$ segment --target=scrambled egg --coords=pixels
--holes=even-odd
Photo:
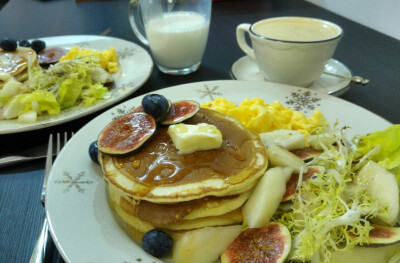
[[[118,62],[117,57],[118,55],[114,47],[110,47],[108,50],[106,49],[102,51],[93,50],[89,49],[79,48],[75,46],[70,49],[68,53],[61,58],[60,57],[60,61],[65,60],[72,59],[79,56],[85,55],[94,54],[99,57],[100,61],[100,66],[107,71],[112,74],[112,73],[116,73],[118,70]]]
[[[318,127],[329,125],[323,115],[319,110],[315,110],[311,116],[307,117],[304,113],[285,107],[277,101],[275,101],[271,104],[267,104],[260,98],[255,98],[251,99],[245,98],[239,106],[237,106],[232,102],[224,98],[217,98],[213,101],[207,102],[201,105],[201,107],[210,108],[237,118],[246,128],[259,133],[271,131],[279,129],[285,129],[296,130],[302,133],[306,136],[310,135],[311,131]]]

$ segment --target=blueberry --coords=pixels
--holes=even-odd
[[[13,39],[9,38],[3,38],[0,42],[0,46],[4,51],[8,51],[8,52],[16,50],[18,45],[17,46],[17,41]]]
[[[144,111],[149,114],[157,121],[161,120],[167,115],[169,111],[172,103],[163,96],[158,94],[150,94],[145,96],[144,96],[142,100],[142,106]]]
[[[31,45],[29,41],[25,39],[23,40],[21,40],[18,42],[19,46],[24,47],[29,47],[27,48],[31,47]]]
[[[98,148],[97,141],[95,141],[91,143],[89,147],[89,155],[92,161],[98,164],[99,164],[98,157]]]
[[[31,43],[31,48],[37,53],[38,53],[45,49],[46,47],[46,43],[44,41],[40,40],[33,40]]]
[[[142,246],[145,251],[150,254],[156,257],[161,257],[165,256],[171,251],[173,243],[172,239],[170,235],[162,231],[155,229],[153,229],[145,233],[142,239]]]

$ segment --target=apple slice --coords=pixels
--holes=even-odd
[[[305,174],[308,170],[308,169],[304,161],[302,160],[294,154],[282,147],[274,143],[273,143],[268,146],[267,153],[268,159],[271,165],[275,167],[278,166],[285,167],[289,167],[293,168],[294,172],[298,174],[300,173],[301,169]]]
[[[196,263],[215,262],[219,257],[239,235],[241,231],[241,225],[232,225],[234,226],[216,227],[207,227],[187,232],[174,242],[172,258],[174,263],[188,263],[186,262]]]
[[[263,175],[253,191],[253,192],[243,207],[243,213],[247,223],[250,228],[256,228],[265,226],[276,211],[279,206],[286,189],[286,183],[292,173],[293,169],[286,167],[274,167],[276,168],[271,168]]]
[[[387,209],[387,215],[383,216],[377,216],[375,221],[378,221],[375,223],[383,223],[392,226],[397,222],[399,214],[400,209],[399,204],[399,188],[396,180],[393,174],[388,171],[380,166],[376,163],[372,161],[368,161],[368,163],[363,166],[357,174],[355,180],[356,183],[364,184],[367,190],[375,200],[376,200],[383,206]]]

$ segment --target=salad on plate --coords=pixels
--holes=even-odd
[[[54,115],[65,109],[78,105],[90,106],[98,100],[110,98],[109,87],[113,86],[113,75],[119,70],[117,54],[113,47],[102,51],[73,47],[68,50],[58,47],[45,50],[46,45],[44,41],[36,40],[31,42],[27,41],[20,41],[19,45],[10,43],[9,39],[3,40],[0,51],[0,119],[6,120],[15,119],[23,123],[32,123],[36,121],[38,116],[45,114]]]

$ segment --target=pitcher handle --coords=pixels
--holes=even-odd
[[[250,47],[245,38],[245,34],[247,32],[248,34],[251,26],[251,24],[245,23],[238,25],[236,31],[236,36],[239,47],[242,49],[245,54],[254,60],[255,60],[255,57],[254,50]]]
[[[140,6],[139,1],[141,0],[130,0],[129,6],[128,11],[129,9],[129,20],[134,33],[139,40],[144,44],[148,46],[149,46],[149,42],[147,38],[146,39],[145,34],[140,31],[136,21],[140,21],[139,22],[144,33],[144,27],[143,22],[141,18],[140,11]]]

